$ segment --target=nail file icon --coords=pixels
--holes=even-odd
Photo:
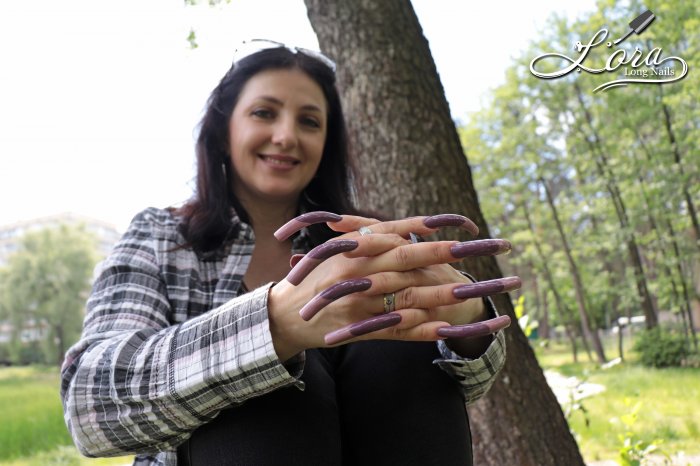
[[[616,40],[613,44],[617,44],[629,37],[632,33],[641,34],[655,18],[655,16],[650,9],[641,14],[629,23],[631,29],[622,37]]]

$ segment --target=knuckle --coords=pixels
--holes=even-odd
[[[404,267],[409,266],[411,259],[411,255],[406,247],[399,247],[394,250],[395,251],[394,255],[395,259],[399,266]]]
[[[445,256],[443,252],[443,248],[439,247],[439,246],[436,242],[431,249],[431,255],[433,259],[434,259],[436,263],[440,263],[444,262],[445,258]]]
[[[398,295],[397,303],[397,308],[400,309],[418,307],[416,301],[417,294],[414,287],[409,287],[401,291]]]
[[[390,279],[388,275],[384,274],[378,274],[371,277],[373,285],[373,291],[381,292],[385,292],[390,289]]]
[[[388,338],[394,340],[400,340],[404,338],[405,331],[397,327],[391,327],[387,329],[389,336]]]
[[[409,244],[408,241],[399,235],[395,233],[391,233],[390,236],[391,241],[393,245],[399,246],[407,244]]]
[[[424,341],[429,341],[434,339],[433,336],[432,331],[427,327],[422,327],[418,330],[420,330],[420,338]]]
[[[445,291],[442,287],[437,287],[434,292],[435,305],[441,305],[446,303],[447,301],[447,295]]]

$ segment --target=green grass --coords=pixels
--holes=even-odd
[[[564,346],[546,349],[537,348],[538,359],[543,367],[605,386],[606,392],[581,400],[591,424],[586,426],[584,413],[575,410],[569,420],[570,426],[574,432],[586,461],[616,458],[621,444],[620,435],[630,431],[639,439],[648,442],[661,440],[660,448],[667,454],[673,455],[682,451],[688,454],[700,454],[700,418],[696,415],[700,398],[700,368],[680,368],[658,369],[643,367],[636,363],[636,355],[630,352],[626,357],[631,360],[608,369],[601,369],[584,355],[579,357],[579,363],[573,363],[570,353]],[[642,403],[637,418],[630,430],[621,422],[620,417],[631,412],[637,402]]]
[[[72,441],[63,420],[62,408],[59,395],[59,369],[51,367],[29,366],[29,367],[0,368],[0,411],[2,418],[0,425],[0,465],[27,466],[50,464],[77,465],[112,464],[116,465],[130,462],[129,458],[112,458],[107,463],[81,457],[72,445]]]
[[[6,422],[0,423],[0,459],[25,456],[37,451],[48,450],[57,445],[69,444],[71,440],[62,418],[62,410],[59,395],[58,373],[56,369],[33,367],[21,367],[19,368],[8,368],[0,370],[0,409]]]
[[[606,386],[606,392],[582,400],[591,424],[587,427],[582,412],[574,411],[570,418],[570,425],[576,436],[585,460],[616,459],[620,445],[619,435],[625,433],[625,428],[618,418],[630,412],[634,403],[641,402],[642,406],[632,430],[637,437],[645,441],[662,440],[661,448],[670,455],[683,451],[687,454],[700,454],[700,419],[697,415],[697,406],[700,399],[700,369],[652,369],[638,366],[634,352],[626,355],[630,361],[605,370],[590,362],[585,354],[579,354],[579,363],[573,363],[569,350],[563,346],[552,346],[547,349],[539,348],[535,351],[542,366],[569,376],[575,376]],[[131,463],[130,457],[98,459],[87,459],[78,454],[64,425],[59,394],[59,376],[57,368],[34,367],[0,368],[0,411],[3,420],[0,424],[0,465],[19,466],[69,465],[73,466],[122,465]]]

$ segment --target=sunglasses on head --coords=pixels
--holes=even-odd
[[[243,59],[258,52],[269,49],[281,48],[285,48],[293,53],[301,53],[307,56],[318,60],[327,66],[335,73],[336,69],[336,65],[334,61],[319,51],[289,45],[279,42],[263,39],[253,39],[244,42],[238,47],[234,53],[233,62],[234,65]]]

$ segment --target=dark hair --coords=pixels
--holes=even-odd
[[[229,121],[242,89],[249,79],[260,72],[273,69],[299,69],[316,82],[322,90],[328,104],[328,115],[326,139],[321,161],[316,174],[300,196],[300,211],[324,210],[341,214],[360,214],[351,204],[351,183],[354,171],[349,159],[347,134],[340,99],[335,84],[335,74],[325,63],[302,52],[294,52],[284,47],[260,50],[244,58],[233,65],[210,95],[204,116],[201,121],[196,147],[197,171],[195,196],[176,212],[182,216],[180,230],[187,242],[186,246],[201,252],[214,250],[226,240],[232,231],[232,207],[242,222],[249,222],[248,214],[234,194],[232,187],[233,166],[229,154]],[[317,225],[309,228],[312,245],[317,245],[336,235],[324,225]]]

